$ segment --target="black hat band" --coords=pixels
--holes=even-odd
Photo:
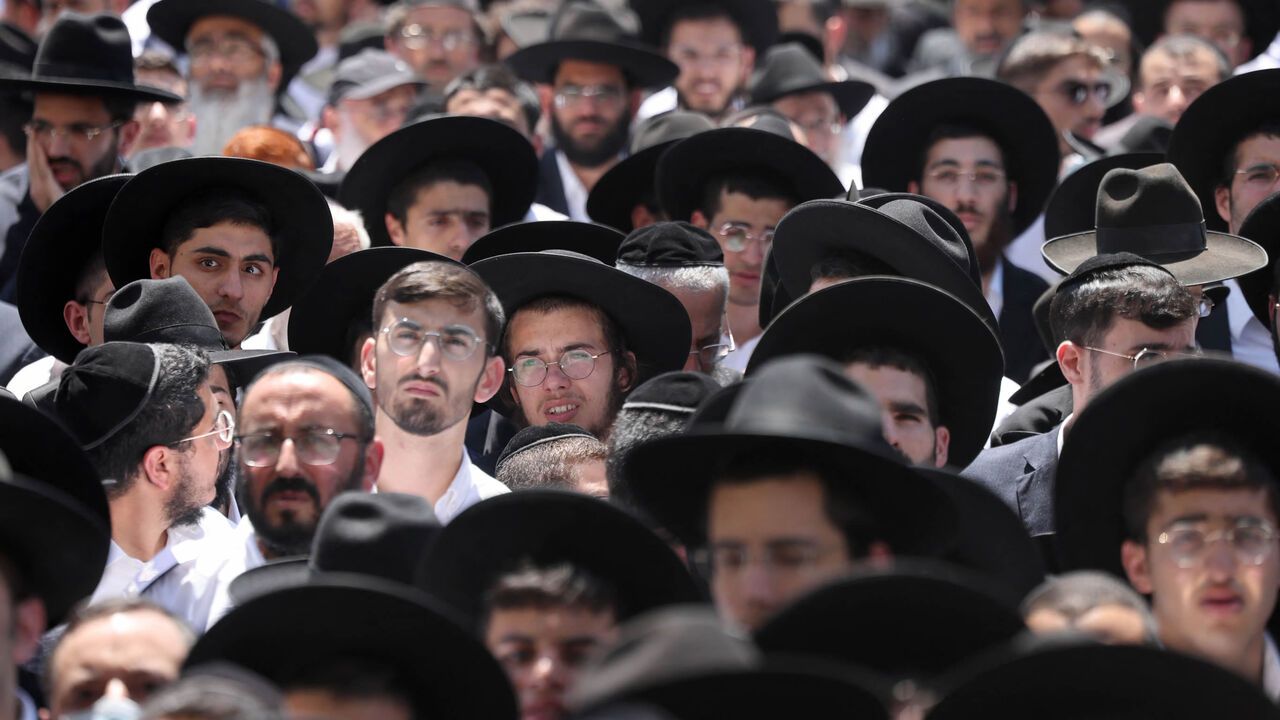
[[[35,64],[32,79],[53,78],[72,78],[78,80],[84,79],[118,81],[132,83],[133,77],[123,78],[109,67],[103,66],[93,66],[77,64],[55,63],[44,62]]]
[[[1204,220],[1197,223],[1182,223],[1162,225],[1147,225],[1135,227],[1097,227],[1096,232],[1097,255],[1123,252],[1129,252],[1145,257],[1204,252],[1207,246],[1206,227]]]

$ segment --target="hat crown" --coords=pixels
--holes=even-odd
[[[73,12],[64,12],[46,34],[37,51],[32,74],[34,79],[61,79],[109,81],[133,85],[134,78],[131,42],[126,26],[119,18],[106,14],[84,15]]]
[[[401,75],[410,76],[414,73],[409,66],[388,51],[371,48],[365,48],[355,55],[341,61],[337,67],[330,95],[336,98],[342,98],[351,89],[392,76]]]
[[[753,95],[761,99],[772,98],[786,93],[791,89],[811,86],[829,82],[821,66],[816,59],[798,43],[787,43],[770,48],[766,54],[763,66],[753,85]]]
[[[103,330],[105,341],[159,342],[195,345],[204,349],[220,350],[225,348],[225,341],[209,308],[184,277],[176,276],[166,279],[145,279],[132,282],[119,289],[108,302],[104,313]]]
[[[330,503],[317,527],[310,563],[313,572],[348,572],[372,575],[409,584],[413,583],[418,562],[425,548],[441,527],[428,500],[422,497],[396,493],[369,493],[350,491],[338,495]]]
[[[962,238],[948,222],[922,202],[906,199],[894,200],[879,207],[879,211],[905,224],[936,247],[980,287],[979,269],[970,262],[970,247],[966,239]]]
[[[559,10],[551,19],[549,36],[552,41],[579,40],[588,40],[606,42],[634,41],[638,33],[638,23],[633,14],[620,12],[614,13],[607,8],[590,0],[571,0],[562,5]]]
[[[723,266],[724,256],[718,242],[706,230],[682,221],[670,222],[660,222],[632,231],[623,242],[618,251],[618,261],[625,264],[650,267]]]
[[[1108,227],[1127,228],[1204,222],[1204,218],[1200,202],[1189,184],[1172,164],[1162,163],[1140,169],[1116,168],[1108,172],[1101,181],[1097,197],[1096,226],[1100,228]]]
[[[666,143],[684,139],[697,133],[716,128],[712,121],[701,113],[675,110],[654,117],[640,124],[633,136],[630,151],[633,155],[646,149]]]
[[[664,405],[673,409],[682,408],[691,414],[721,386],[705,373],[681,370],[661,374],[643,383],[630,393],[624,403],[623,408],[645,409],[645,406]]]

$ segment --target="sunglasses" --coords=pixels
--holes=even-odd
[[[1075,80],[1066,80],[1059,84],[1054,90],[1067,98],[1072,105],[1079,106],[1085,104],[1091,95],[1101,104],[1105,105],[1111,97],[1112,88],[1109,83],[1100,81],[1092,83],[1088,83]]]

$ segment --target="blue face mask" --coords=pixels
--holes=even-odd
[[[137,720],[141,715],[141,707],[135,702],[127,698],[113,697],[104,696],[96,701],[94,705],[87,709],[72,713],[63,714],[60,720]]]

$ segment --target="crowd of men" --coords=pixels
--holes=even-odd
[[[0,0],[0,650],[0,720],[310,718],[623,718],[1280,718],[1280,441],[1280,56],[1280,3],[1254,0]]]

